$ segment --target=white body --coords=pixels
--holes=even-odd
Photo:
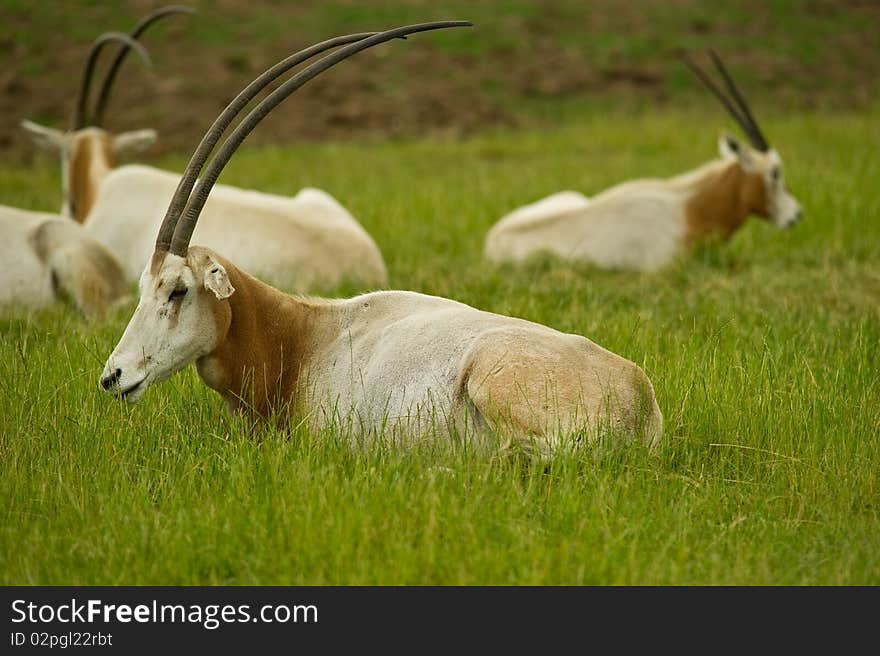
[[[192,241],[224,253],[262,279],[282,288],[303,290],[316,286],[333,286],[347,279],[378,286],[386,281],[387,273],[378,247],[354,217],[330,195],[317,189],[305,188],[292,198],[216,184],[204,208]],[[85,229],[118,257],[131,281],[137,281],[153,252],[155,238],[179,179],[179,175],[143,165],[127,165],[112,170],[102,181],[96,202],[85,222]]]
[[[48,221],[62,222],[62,218],[56,214],[28,211],[0,205],[0,288],[0,305],[19,305],[25,307],[36,308],[45,307],[55,301],[50,269],[46,261],[38,254],[36,246],[36,232],[41,225]]]
[[[662,185],[661,181],[645,180],[618,185],[590,199],[575,191],[562,192],[518,209],[499,220],[486,236],[485,255],[492,261],[523,261],[536,252],[550,252],[566,259],[582,259],[603,268],[614,269],[654,270],[667,264],[676,254],[685,234],[684,195],[681,190]]]
[[[122,270],[107,249],[86,234],[82,226],[56,214],[28,211],[0,205],[0,306],[18,306],[28,308],[40,308],[51,304],[63,293],[85,314],[100,314],[124,297],[127,291]]]
[[[752,213],[762,216],[782,228],[797,222],[801,214],[800,204],[786,189],[782,176],[782,163],[777,151],[758,152],[743,145],[725,134],[718,143],[721,158],[687,173],[667,179],[640,179],[616,185],[590,198],[573,191],[561,192],[520,208],[501,218],[487,233],[484,255],[493,262],[520,262],[539,252],[549,252],[565,259],[586,261],[601,268],[654,271],[668,264],[694,239],[713,234],[728,239]]]
[[[141,277],[139,305],[103,371],[101,383],[105,390],[135,403],[149,387],[194,362],[203,380],[223,396],[230,408],[267,416],[279,408],[316,428],[339,425],[351,436],[407,440],[493,437],[518,442],[547,456],[573,437],[587,442],[609,433],[655,445],[662,433],[662,417],[650,382],[640,367],[578,335],[564,333],[536,323],[479,310],[452,300],[405,291],[380,291],[342,300],[309,299],[286,295],[244,273],[208,249],[191,246],[186,257],[159,253]]]
[[[194,236],[194,243],[207,245],[230,255],[260,277],[281,288],[300,291],[334,287],[344,280],[366,286],[381,286],[387,282],[387,273],[379,248],[349,212],[330,195],[317,189],[305,188],[292,198],[227,186],[215,184]],[[155,236],[180,177],[176,174],[141,165],[116,166],[116,157],[138,152],[151,145],[157,136],[153,130],[140,130],[113,135],[100,128],[90,127],[67,133],[26,121],[21,125],[37,144],[61,155],[64,197],[61,213],[85,225],[88,232],[108,248],[123,265],[129,282],[135,282],[152,252]]]
[[[476,436],[484,436],[486,428],[497,428],[497,417],[484,415],[489,396],[506,407],[534,403],[528,422],[532,430],[517,430],[510,437],[524,442],[541,433],[540,451],[551,453],[568,434],[588,426],[587,440],[596,438],[591,432],[602,428],[626,430],[616,424],[616,411],[610,413],[612,426],[600,426],[609,389],[614,397],[618,376],[625,371],[624,378],[638,367],[579,335],[569,334],[525,320],[482,311],[454,300],[405,291],[376,292],[334,303],[340,332],[305,365],[306,383],[315,426],[342,422],[351,424],[352,434],[423,439],[447,434],[449,428]],[[645,441],[652,446],[661,437],[662,419],[652,392],[650,406],[645,409],[645,422],[654,422]],[[476,361],[493,363],[489,370],[475,375],[473,367]],[[493,385],[499,379],[506,380],[502,386]]]

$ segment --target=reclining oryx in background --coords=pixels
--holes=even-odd
[[[650,381],[638,366],[577,335],[566,334],[532,322],[482,311],[451,300],[405,291],[380,291],[348,299],[310,299],[287,295],[261,282],[210,248],[189,245],[202,207],[225,164],[255,125],[293,91],[334,64],[373,45],[419,31],[470,24],[443,22],[404,27],[377,34],[334,40],[351,43],[297,73],[266,98],[235,129],[206,168],[195,191],[192,185],[229,120],[223,112],[194,154],[159,231],[152,257],[140,279],[140,302],[99,379],[104,390],[134,403],[148,388],[194,362],[204,383],[221,394],[231,411],[248,410],[263,418],[278,411],[317,428],[339,421],[357,436],[416,439],[453,433],[488,438],[492,428],[547,455],[569,435],[591,438],[604,428],[654,445],[661,436],[662,419]],[[263,87],[274,75],[263,74],[252,85]]]
[[[60,296],[66,296],[86,315],[102,314],[111,304],[125,297],[128,285],[122,268],[114,256],[98,241],[88,234],[82,226],[57,214],[0,206],[0,306],[19,306],[27,308],[39,308],[51,304]],[[111,32],[100,35],[93,44],[87,60],[87,69],[91,69],[101,50],[110,43],[120,43],[127,49],[132,46],[146,63],[150,63],[148,54],[131,36]],[[84,135],[75,133],[70,140],[64,139],[64,152],[82,153],[78,149]],[[116,139],[128,139],[124,134]]]
[[[129,288],[123,271],[117,260],[105,247],[85,233],[82,227],[56,214],[27,211],[0,205],[0,303],[0,307],[17,306],[25,308],[40,308],[50,305],[60,296],[65,296],[86,315],[100,315],[114,303],[126,297]]]
[[[574,191],[564,191],[518,209],[499,220],[486,235],[485,256],[493,261],[520,261],[537,252],[548,251],[565,258],[585,260],[600,267],[651,271],[666,265],[687,246],[704,237],[730,238],[751,214],[756,214],[783,228],[800,221],[801,207],[784,184],[781,157],[768,144],[743,97],[717,55],[712,51],[711,56],[732,97],[728,98],[695,63],[688,60],[688,64],[703,83],[717,96],[746,133],[753,147],[748,147],[729,135],[722,136],[719,142],[720,158],[691,171],[669,179],[644,179],[623,183],[590,198]]]
[[[385,284],[388,275],[378,246],[352,215],[330,195],[318,189],[304,188],[294,198],[218,185],[205,209],[198,237],[201,242],[227,253],[243,265],[283,287],[303,290],[315,286],[334,286],[344,279],[370,286]],[[110,249],[123,265],[129,281],[136,282],[152,251],[153,240],[168,203],[181,180],[178,174],[139,164],[115,167],[115,155],[144,148],[155,140],[154,130],[142,130],[113,136],[100,127],[114,75],[126,53],[125,49],[118,54],[100,92],[96,111],[89,117],[86,111],[92,68],[87,66],[80,92],[73,132],[65,133],[26,122],[22,123],[38,143],[61,153],[65,193],[65,212],[84,225],[87,231]],[[159,18],[188,9],[184,7],[167,7],[149,15],[130,32],[134,39]]]

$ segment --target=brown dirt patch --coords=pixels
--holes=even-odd
[[[745,28],[701,13],[680,21],[681,39],[660,33],[648,10],[659,5],[657,0],[638,3],[598,2],[583,10],[583,23],[572,25],[572,4],[531,2],[547,10],[523,16],[506,14],[505,3],[498,2],[497,25],[479,32],[482,48],[473,52],[437,48],[429,34],[412,37],[409,42],[384,45],[351,59],[305,87],[253,133],[252,142],[272,143],[366,135],[397,136],[430,133],[463,134],[491,126],[527,124],[536,120],[530,102],[587,97],[610,103],[668,102],[682,92],[676,55],[695,43],[714,43],[745,36],[763,47],[730,50],[731,65],[748,71],[760,86],[751,93],[791,107],[868,105],[876,101],[880,71],[876,29],[842,31],[824,42],[818,64],[805,65],[797,56],[797,39],[758,2],[743,2],[755,15]],[[163,26],[161,33],[145,37],[156,67],[147,72],[135,61],[127,62],[108,111],[108,128],[115,130],[155,127],[162,135],[156,151],[189,150],[222,106],[250,79],[284,54],[324,36],[299,25],[316,3],[226,2],[204,7],[198,19],[244,26],[224,41],[192,33],[186,19]],[[38,15],[42,8],[20,9],[0,8],[0,20],[9,30],[0,40],[0,116],[0,152],[8,159],[29,158],[32,149],[16,125],[22,117],[66,126],[89,41],[101,29],[127,29],[135,18],[161,3],[138,0],[124,5],[124,20],[105,7],[89,4],[58,18]],[[863,24],[880,25],[880,2],[848,2],[844,8]],[[841,3],[803,2],[798,21],[826,21],[828,12],[840,12]],[[262,34],[247,22],[255,15],[275,17],[291,28],[282,34]],[[636,43],[656,44],[656,52],[629,51],[621,33]],[[673,0],[664,5],[687,14],[695,0]],[[341,11],[353,3],[335,0]],[[36,20],[46,21],[46,28],[35,29]],[[346,22],[336,33],[352,31]]]

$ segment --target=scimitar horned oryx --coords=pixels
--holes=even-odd
[[[100,315],[122,300],[128,298],[129,288],[122,268],[110,252],[94,239],[87,235],[81,226],[57,214],[31,211],[0,205],[0,307],[5,314],[12,307],[33,309],[45,307],[65,298],[86,315]]]
[[[282,288],[303,291],[318,287],[329,288],[346,281],[366,287],[382,286],[387,282],[387,269],[377,244],[350,212],[330,194],[317,188],[303,187],[293,197],[271,194],[224,185],[216,185],[199,224],[198,242],[227,254],[242,266]],[[117,257],[131,282],[135,282],[152,254],[154,236],[163,220],[166,208],[181,180],[179,174],[148,166],[132,164],[114,168],[111,148],[107,147],[109,136],[102,130],[89,128],[83,132],[92,135],[88,154],[64,170],[70,170],[69,195],[77,207],[72,215]],[[332,39],[281,63],[271,73],[246,89],[234,101],[235,105],[253,100],[269,83],[307,58],[339,45],[338,41]],[[108,92],[105,84],[100,94],[95,116],[101,119]],[[85,116],[81,92],[76,116]],[[344,39],[357,40],[367,35],[353,35]],[[151,141],[156,133],[148,130]]]
[[[687,61],[693,72],[722,103],[749,137],[751,147],[726,134],[719,139],[720,158],[689,172],[667,179],[640,179],[619,184],[591,198],[575,191],[564,191],[522,207],[501,218],[488,232],[485,243],[485,255],[489,260],[519,262],[538,252],[549,252],[562,258],[585,261],[602,268],[650,271],[663,267],[694,243],[705,238],[729,239],[753,213],[782,228],[797,223],[801,217],[801,206],[784,184],[781,155],[770,147],[745,99],[716,53],[709,53],[729,92],[729,97],[691,59]]]
[[[86,315],[100,314],[127,296],[128,287],[123,269],[114,255],[80,225],[57,214],[29,210],[0,205],[0,305],[5,311],[11,306],[33,309],[48,306],[64,296]],[[87,94],[95,63],[102,49],[111,44],[121,44],[123,53],[133,48],[147,66],[151,63],[147,51],[134,40],[136,36],[109,32],[101,35],[94,41],[88,57],[78,104],[77,117],[82,114],[82,100]],[[50,139],[57,135],[65,149],[77,143],[74,152],[90,135],[75,130],[62,138],[60,132],[33,125],[34,132]],[[116,139],[125,140],[127,135],[119,135]],[[106,79],[104,89],[109,89]]]
[[[452,300],[406,291],[379,291],[347,299],[314,299],[284,294],[255,278],[212,249],[189,245],[201,210],[216,179],[237,147],[262,118],[298,87],[336,63],[373,45],[420,31],[468,25],[464,22],[437,22],[398,28],[367,37],[339,49],[295,74],[253,109],[228,137],[192,191],[192,182],[206,161],[207,146],[197,148],[158,234],[152,258],[141,276],[139,304],[101,374],[100,383],[105,391],[135,403],[151,385],[194,363],[202,380],[221,395],[231,411],[246,411],[258,418],[272,415],[306,422],[315,429],[342,421],[357,436],[424,439],[439,435],[505,436],[547,455],[572,434],[586,439],[607,429],[654,445],[661,436],[662,419],[650,381],[638,366],[578,335],[563,333],[536,323],[482,311]],[[211,128],[203,141],[216,142],[220,135]]]

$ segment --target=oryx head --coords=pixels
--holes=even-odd
[[[74,112],[71,129],[66,131],[40,125],[28,120],[21,121],[21,127],[37,145],[57,154],[61,158],[63,196],[61,213],[80,222],[84,220],[93,205],[101,178],[114,167],[117,156],[137,154],[156,142],[156,131],[148,129],[112,134],[103,129],[105,112],[115,78],[128,53],[133,49],[147,66],[151,63],[146,50],[137,40],[150,26],[166,16],[183,13],[194,14],[194,9],[184,6],[169,6],[157,10],[143,18],[129,33],[109,32],[100,35],[93,44],[86,60]],[[96,63],[102,50],[110,43],[119,43],[120,47],[103,80],[93,112],[88,111],[90,89]]]
[[[788,189],[785,182],[782,159],[779,153],[769,145],[742,94],[734,82],[720,58],[713,49],[709,53],[729,92],[729,98],[699,66],[689,58],[685,58],[686,63],[698,78],[719,100],[742,128],[751,143],[746,145],[728,134],[722,135],[719,141],[719,151],[722,158],[735,160],[750,177],[759,181],[762,187],[752,191],[751,211],[781,228],[788,227],[800,221],[802,214],[801,205]]]
[[[165,379],[215,349],[229,325],[231,310],[225,302],[235,291],[219,258],[211,250],[193,246],[182,256],[168,251],[155,253],[151,263],[141,276],[138,305],[118,344],[106,363],[100,382],[103,388],[133,403],[140,399],[149,385]]]
[[[229,323],[236,292],[221,258],[208,249],[188,246],[200,213],[216,180],[239,145],[268,113],[302,85],[337,63],[369,47],[414,33],[442,28],[471,25],[460,21],[444,21],[407,26],[379,33],[356,34],[328,40],[294,54],[270,68],[252,82],[226,107],[202,139],[185,170],[159,231],[153,256],[140,279],[139,303],[120,341],[108,359],[99,382],[103,389],[130,402],[139,400],[149,385],[166,378],[215,349]],[[344,46],[298,72],[262,100],[232,131],[202,173],[202,168],[226,129],[246,105],[264,88],[287,71],[315,55],[338,46]]]

